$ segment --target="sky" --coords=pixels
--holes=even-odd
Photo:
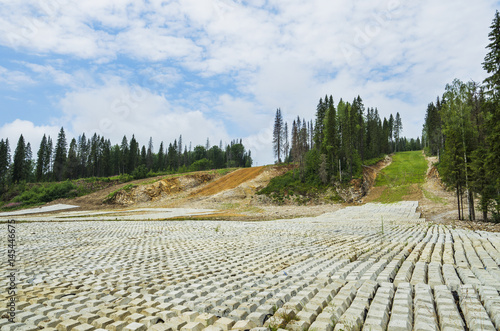
[[[35,156],[44,133],[56,139],[60,128],[64,127],[68,140],[85,133],[88,137],[96,133],[110,139],[113,144],[119,144],[125,134],[129,140],[133,133],[141,145],[147,145],[151,136],[156,153],[161,141],[167,144],[182,135],[184,144],[205,145],[208,137],[211,144],[228,143],[233,139],[242,139],[246,148],[251,150],[255,165],[271,164],[275,161],[272,149],[272,128],[276,109],[280,107],[285,120],[290,123],[297,117],[313,119],[320,96],[332,95],[336,104],[341,99],[351,101],[360,94],[365,107],[377,107],[381,118],[400,112],[403,124],[403,136],[415,138],[421,135],[427,105],[443,93],[446,85],[455,79],[481,81],[487,76],[482,67],[492,20],[500,2],[489,0],[464,1],[460,0],[307,0],[15,0],[0,0],[0,138],[8,138],[13,151],[21,133],[31,145]]]

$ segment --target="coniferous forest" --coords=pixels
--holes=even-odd
[[[381,119],[377,108],[370,108],[366,109],[360,96],[354,99],[351,104],[340,99],[336,107],[331,95],[319,100],[316,110],[316,119],[308,121],[299,117],[292,122],[290,133],[288,123],[283,121],[283,116],[280,108],[276,111],[273,135],[273,141],[274,153],[278,163],[285,162],[295,162],[299,165],[301,181],[320,181],[324,184],[347,181],[360,176],[362,172],[362,166],[369,160],[375,160],[387,154],[400,151],[421,150],[421,138],[411,139],[402,136],[403,126],[399,112],[387,118]]]
[[[167,146],[161,141],[155,153],[152,137],[146,145],[140,145],[133,134],[129,141],[125,135],[120,144],[112,145],[110,140],[96,134],[89,138],[83,134],[68,143],[64,129],[62,127],[55,142],[50,136],[43,135],[35,157],[31,143],[26,143],[22,134],[18,139],[15,150],[12,155],[8,139],[0,139],[0,194],[4,202],[8,201],[14,196],[22,193],[24,188],[16,189],[19,185],[23,186],[27,183],[39,183],[58,182],[79,179],[86,179],[115,176],[122,182],[164,174],[234,167],[250,167],[252,164],[251,151],[246,151],[241,139],[232,141],[224,147],[222,141],[217,145],[210,145],[208,137],[205,146],[198,145],[193,148],[191,143],[184,145],[182,135]],[[75,185],[69,182],[61,184],[54,184],[49,187],[55,192],[43,192],[37,195],[45,197],[38,199],[31,199],[33,203],[47,202],[54,198],[67,197],[67,192],[78,189]]]
[[[496,221],[500,221],[500,16],[498,10],[493,20],[489,37],[490,42],[487,47],[487,54],[482,65],[488,76],[482,84],[474,81],[464,82],[456,79],[445,87],[444,94],[428,105],[426,113],[423,131],[423,143],[426,150],[429,154],[438,156],[439,160],[438,168],[443,181],[455,191],[459,219],[476,220],[476,208],[482,213],[482,219],[487,220],[490,216]],[[477,207],[475,200],[480,201]]]

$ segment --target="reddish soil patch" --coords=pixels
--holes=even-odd
[[[263,172],[264,168],[262,165],[261,167],[245,168],[239,169],[226,175],[219,179],[212,182],[207,185],[196,191],[191,193],[190,196],[211,196],[223,191],[235,188],[241,184],[250,180],[256,177]]]

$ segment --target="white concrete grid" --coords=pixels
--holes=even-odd
[[[284,329],[294,330],[498,330],[500,326],[500,234],[477,232],[426,223],[416,211],[417,203],[404,202],[391,205],[369,204],[359,207],[351,207],[318,217],[260,222],[181,221],[39,222],[16,224],[18,284],[15,324],[0,318],[0,330],[156,330],[207,331]],[[3,318],[8,311],[4,304],[0,309]],[[4,244],[0,251],[5,257],[8,249]],[[2,291],[0,296],[5,303],[7,293]],[[4,278],[0,282],[6,289],[8,280]]]

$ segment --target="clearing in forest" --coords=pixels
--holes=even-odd
[[[402,152],[394,154],[392,158],[392,163],[378,174],[375,184],[374,190],[372,192],[371,201],[386,203],[408,200],[420,200],[422,193],[421,186],[425,181],[428,164],[422,152],[423,151],[412,151],[410,152]]]

